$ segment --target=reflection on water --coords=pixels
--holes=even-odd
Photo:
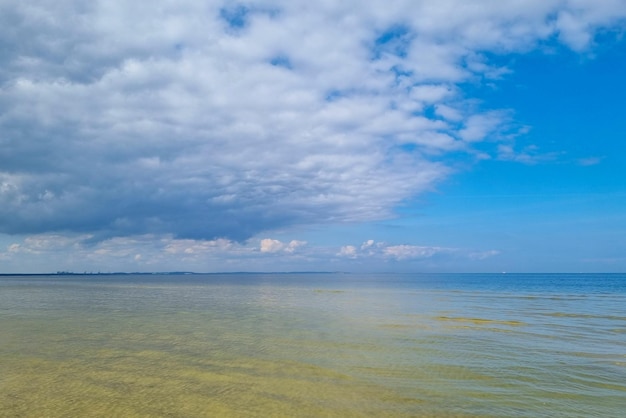
[[[131,416],[143,417],[264,416],[455,416],[460,417],[621,416],[626,408],[626,276],[530,276],[507,277],[470,275],[396,276],[317,275],[101,276],[0,277],[0,417]]]

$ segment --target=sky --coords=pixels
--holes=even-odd
[[[155,0],[149,3],[114,0],[0,0],[0,273],[159,271],[547,272],[626,272],[626,0],[439,0],[281,1]]]

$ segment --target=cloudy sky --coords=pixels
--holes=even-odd
[[[280,1],[156,0],[149,2],[113,0],[0,0],[0,272],[97,271],[291,271],[295,270],[398,271],[626,271],[626,0],[442,0]]]

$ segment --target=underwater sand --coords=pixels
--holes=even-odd
[[[252,275],[160,276],[129,275],[125,276],[0,276],[0,417],[200,417],[211,416],[342,417],[377,416],[402,417],[530,417],[547,416],[578,417],[620,417],[626,409],[626,276],[606,276],[562,278],[534,276],[513,278],[504,284],[495,276],[443,275],[426,276],[388,275]]]

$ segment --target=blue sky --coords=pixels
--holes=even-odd
[[[160,1],[147,8],[121,1],[2,3],[0,16],[0,272],[97,271],[291,271],[295,270],[488,272],[511,271],[626,271],[626,175],[622,160],[626,152],[626,82],[622,79],[626,63],[626,1],[620,0],[463,1],[459,0],[335,2],[263,1]]]

